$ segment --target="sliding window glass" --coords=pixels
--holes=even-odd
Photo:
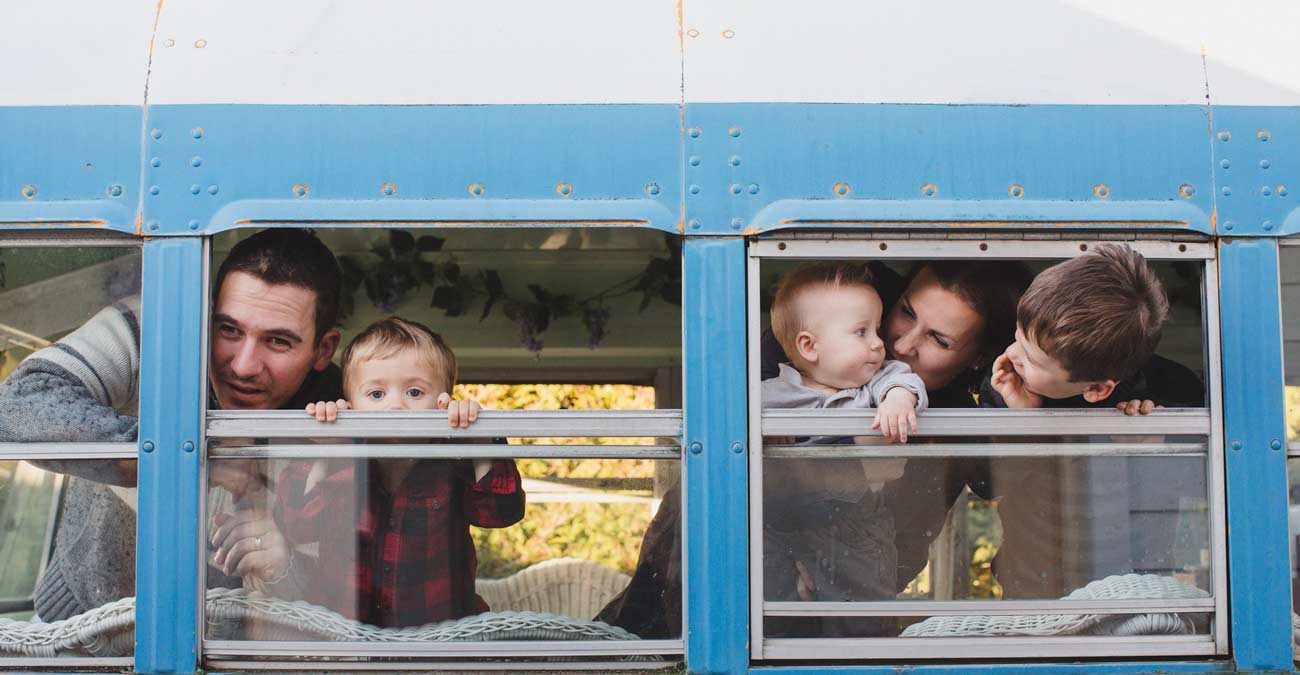
[[[134,644],[136,452],[141,256],[132,238],[54,232],[0,234],[0,521],[0,643],[0,667],[129,667]]]
[[[345,669],[360,662],[448,666],[537,661],[639,666],[680,660],[683,649],[680,536],[680,250],[678,240],[653,231],[577,228],[501,229],[350,229],[229,233],[213,240],[213,305],[209,330],[212,397],[207,417],[204,660],[213,667],[292,662]],[[277,279],[314,279],[313,250],[338,259],[342,287],[335,319],[317,322],[321,294]]]
[[[1051,236],[963,233],[962,240],[919,231],[903,234],[772,237],[751,241],[749,271],[751,447],[751,565],[753,656],[759,660],[1169,656],[1222,654],[1226,648],[1222,489],[1217,372],[1216,270],[1212,243],[1191,237]],[[1080,284],[1115,276],[1139,291],[1118,299]]]
[[[1292,239],[1281,239],[1279,249],[1279,268],[1284,348],[1283,359],[1285,378],[1285,397],[1288,479],[1290,507],[1288,513],[1293,610],[1300,605],[1300,547],[1300,245],[1300,241]]]

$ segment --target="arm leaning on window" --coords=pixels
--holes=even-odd
[[[139,299],[134,298],[117,303],[99,312],[85,324],[56,343],[31,354],[0,387],[0,442],[131,442],[136,439],[138,422],[134,415],[139,385]],[[136,481],[134,463],[48,460],[33,463],[50,470],[120,486],[134,486]]]

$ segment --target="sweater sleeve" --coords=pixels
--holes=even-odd
[[[878,406],[890,389],[897,387],[901,387],[913,393],[917,398],[916,411],[920,412],[928,408],[928,398],[923,381],[903,362],[894,360],[886,360],[879,371],[867,384],[873,404]]]
[[[134,415],[138,397],[139,358],[138,299],[127,303],[118,303],[101,311],[85,324],[56,343],[31,354],[0,386],[0,441],[24,443],[55,442],[133,442],[137,436],[137,419]],[[112,462],[48,460],[36,463],[43,468],[112,484],[130,486],[135,484],[135,475]]]

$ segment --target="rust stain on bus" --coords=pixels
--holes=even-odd
[[[6,226],[39,228],[53,226],[51,225],[78,227],[106,227],[109,225],[108,221],[100,219],[92,219],[88,220],[56,220],[24,221],[0,221],[0,225]]]
[[[416,219],[392,220],[361,220],[349,219],[335,220],[313,219],[240,219],[232,223],[237,226],[260,225],[310,225],[397,226],[426,225],[435,226],[471,226],[503,225],[514,226],[533,224],[554,227],[570,225],[589,226],[647,226],[651,222],[646,220],[564,219],[547,220],[539,219],[467,220],[438,220]]]
[[[781,226],[806,225],[869,226],[875,225],[888,226],[1002,227],[1051,226],[1112,226],[1116,225],[1158,227],[1168,227],[1172,226],[1187,227],[1189,222],[1181,220],[1158,221],[1118,220],[1061,221],[955,220],[811,220],[789,219],[780,221]]]

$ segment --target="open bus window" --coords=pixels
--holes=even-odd
[[[759,239],[750,245],[751,436],[761,451],[751,456],[751,571],[754,657],[761,659],[932,657],[936,639],[947,657],[1216,654],[1224,648],[1221,489],[1213,373],[1205,368],[1217,351],[1213,247],[1203,242],[1115,241],[1142,253],[1168,298],[1169,314],[1152,357],[1108,391],[1084,389],[1087,378],[1043,377],[1061,364],[1017,326],[1016,303],[1029,278],[1066,259],[1095,254],[1105,239],[948,241],[912,232],[911,237]],[[912,406],[928,404],[906,442],[890,442],[870,426],[899,390]],[[1032,362],[1010,371],[1043,394],[1026,410],[991,381],[1002,354]],[[1115,407],[1131,400],[1162,405],[1147,415],[1127,416]],[[1122,636],[1146,635],[1137,647]]]
[[[16,631],[0,632],[0,666],[8,659],[74,658],[82,664],[129,665],[134,643],[133,610],[135,558],[136,446],[141,260],[138,247],[128,238],[0,235],[0,422],[0,562],[4,571],[0,584],[0,617],[16,621]]]
[[[518,230],[324,230],[307,243],[326,247],[340,262],[343,289],[335,328],[342,336],[332,358],[320,351],[300,354],[310,371],[297,392],[274,382],[301,333],[319,330],[299,313],[251,312],[236,304],[248,248],[267,235],[239,231],[214,239],[212,267],[219,284],[209,330],[216,405],[208,410],[205,653],[210,662],[316,656],[430,661],[559,657],[576,661],[676,661],[682,653],[680,579],[676,587],[675,615],[647,629],[619,613],[653,521],[674,532],[680,515],[680,253],[676,240],[650,231],[555,228]],[[485,408],[468,428],[451,427],[448,413],[432,402],[445,390],[457,401],[477,401]],[[306,402],[351,400],[334,422],[319,422],[303,410]],[[680,575],[680,547],[657,551],[663,570]],[[446,351],[412,323],[391,334],[393,315],[436,331]],[[299,327],[274,331],[269,319]],[[251,364],[261,350],[268,366]]]
[[[1293,609],[1300,606],[1300,521],[1300,247],[1295,246],[1293,241],[1283,239],[1279,248],[1279,264],[1283,335],[1283,365],[1284,369],[1289,505],[1288,513]]]

